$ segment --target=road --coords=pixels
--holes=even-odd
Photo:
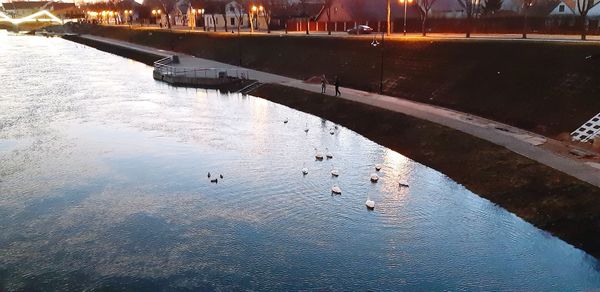
[[[347,88],[341,88],[342,95],[340,98],[374,106],[408,115],[449,127],[504,147],[514,152],[594,185],[600,188],[600,164],[594,163],[569,154],[568,147],[561,142],[511,126],[470,114],[431,105],[394,97]],[[262,83],[272,83],[296,88],[318,93],[322,92],[320,84],[307,83],[303,81],[283,76],[245,68],[187,55],[96,36],[84,35],[82,37],[114,45],[161,55],[178,55],[180,59],[179,67],[200,68],[217,68],[247,70],[251,79],[255,79]],[[328,85],[327,94],[333,95],[333,87]]]
[[[522,33],[510,34],[488,33],[486,34],[472,33],[470,38],[466,38],[464,33],[429,33],[425,38],[419,33],[409,33],[405,36],[401,33],[394,33],[386,37],[387,40],[400,41],[421,41],[444,40],[460,40],[467,41],[471,40],[484,41],[533,41],[556,42],[575,42],[600,43],[600,35],[588,35],[586,41],[582,41],[579,34],[551,34],[529,33],[527,39],[522,39]],[[367,35],[350,35],[344,32],[334,32],[330,35],[325,31],[311,31],[309,35],[302,31],[293,31],[288,32],[280,31],[273,31],[269,34],[264,30],[260,30],[251,32],[246,28],[239,32],[243,35],[252,35],[271,36],[278,37],[283,35],[287,36],[302,37],[320,37],[355,38],[372,39],[374,36],[379,37],[379,33]],[[200,27],[193,30],[185,26],[173,26],[171,30],[175,31],[186,32],[218,34],[237,34],[237,30],[227,32],[223,31],[205,31]],[[166,30],[166,28],[160,28],[155,25],[151,25],[141,26],[138,24],[134,25],[106,25],[111,26],[125,27],[133,29],[154,30]]]

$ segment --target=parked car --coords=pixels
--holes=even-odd
[[[371,34],[373,31],[374,30],[370,27],[365,25],[359,25],[347,30],[348,35],[349,34]]]

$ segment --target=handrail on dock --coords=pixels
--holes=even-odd
[[[154,62],[154,71],[164,76],[198,78],[228,78],[249,79],[249,70],[245,69],[210,68],[202,68],[182,67],[169,65],[174,62],[174,55],[169,57],[163,58]]]

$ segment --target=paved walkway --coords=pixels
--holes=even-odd
[[[409,33],[405,36],[401,33],[393,33],[389,36],[386,36],[386,40],[411,41],[453,40],[476,41],[521,41],[552,42],[565,42],[600,43],[600,35],[587,35],[587,41],[582,41],[579,34],[551,34],[531,33],[527,34],[528,39],[522,39],[522,33],[472,33],[470,38],[466,38],[464,33],[428,33],[425,38],[419,33]],[[305,31],[290,31],[286,34],[284,31],[276,30],[269,33],[265,30],[260,30],[250,33],[249,29],[245,28],[241,30],[241,35],[257,35],[278,37],[282,35],[298,37],[359,38],[372,39],[374,34],[368,35],[350,35],[345,32],[334,32],[330,35],[325,31],[311,31],[309,35],[306,35]],[[211,34],[231,35],[232,31],[226,32],[220,27],[217,32],[211,30],[207,31],[200,27],[192,30],[188,27],[182,26],[173,26],[171,30],[175,31]],[[165,28],[160,28],[156,25],[139,26],[139,23],[132,26],[126,25],[115,25],[118,26],[141,30],[168,30]],[[233,32],[237,34],[237,30],[234,28]],[[108,26],[116,26],[114,25],[105,25]]]
[[[600,164],[584,160],[567,153],[570,151],[556,151],[557,145],[564,145],[558,141],[501,123],[457,111],[394,97],[345,88],[341,88],[342,99],[354,101],[398,112],[446,126],[505,147],[512,151],[573,176],[579,179],[600,187]],[[182,54],[95,36],[87,35],[82,37],[160,55],[178,55],[180,59],[180,66],[199,68],[212,68],[245,69],[232,65]],[[246,69],[249,73],[249,77],[263,83],[273,83],[319,93],[321,92],[320,84],[312,84],[299,80],[278,75],[254,70]],[[333,95],[333,86],[328,86],[328,93]]]

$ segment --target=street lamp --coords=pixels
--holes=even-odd
[[[259,8],[255,5],[252,5],[251,9],[250,18],[251,33],[255,32],[254,31],[254,23],[253,18],[254,20],[254,14],[258,9]]]
[[[197,17],[196,15],[197,11],[196,9],[190,7],[191,13],[191,15],[188,20],[188,24],[190,28],[190,30],[195,30]]]
[[[257,12],[256,21],[256,25],[258,30],[259,28],[259,21],[260,13],[263,13],[264,9],[264,8],[261,4],[258,8],[259,12]]]
[[[407,18],[407,6],[410,2],[412,5],[413,0],[400,0],[398,1],[402,4],[404,4],[404,22],[403,35],[406,36],[406,32]]]
[[[133,11],[131,10],[124,10],[125,20],[126,18],[126,25],[127,23],[131,24],[132,21],[130,21],[130,16],[132,19],[132,15]]]
[[[380,83],[379,90],[380,94],[383,94],[383,83],[384,63],[384,41],[385,33],[381,31],[381,42],[377,42],[375,34],[373,37],[373,42],[372,40],[371,45],[374,47],[380,47],[381,56],[380,69]]]
[[[198,12],[199,12],[201,16],[201,20],[204,31],[206,31],[205,19],[204,18],[205,9],[203,8],[201,9],[199,9]]]

